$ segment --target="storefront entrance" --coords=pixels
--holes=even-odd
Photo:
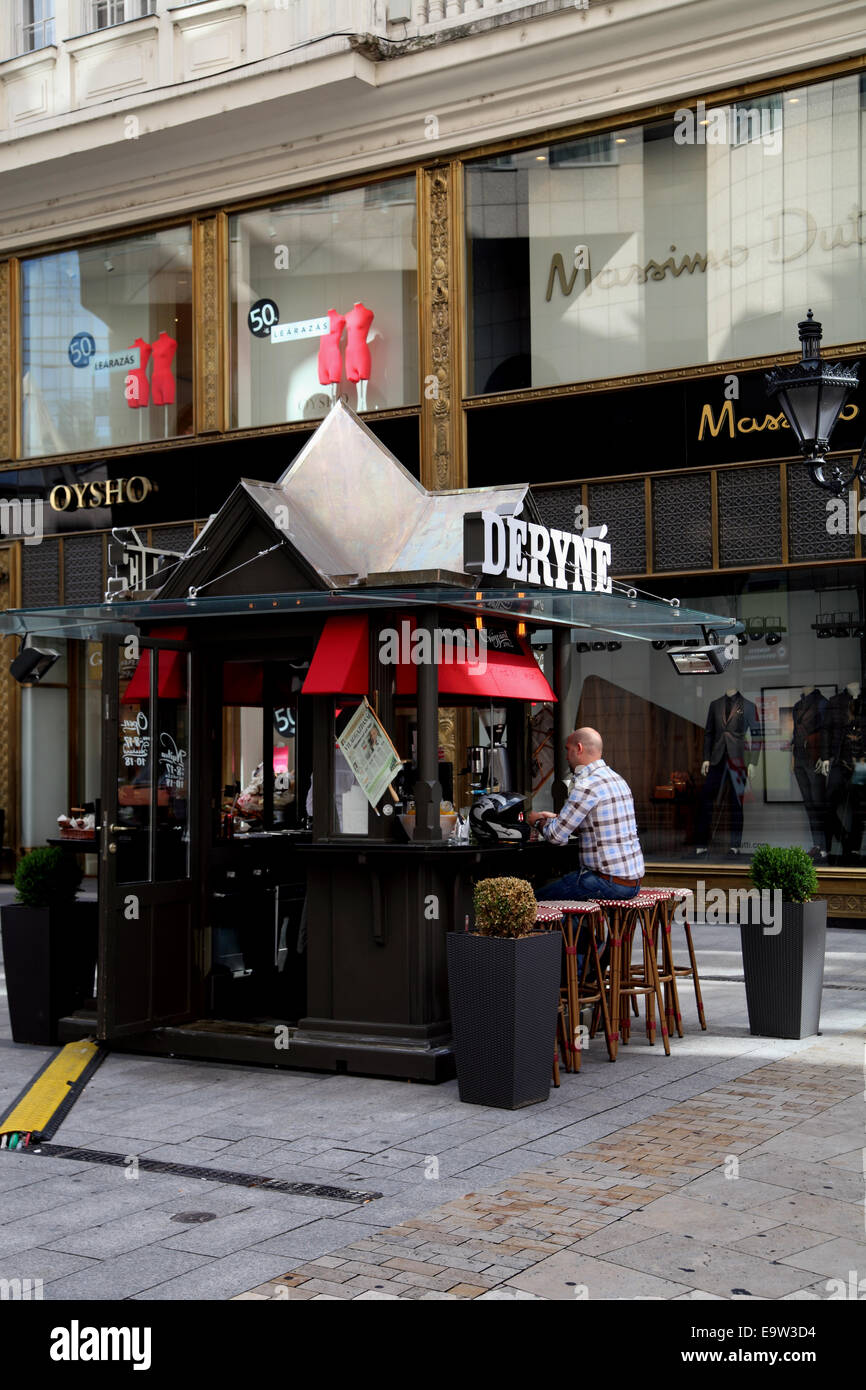
[[[98,1007],[98,1037],[112,1039],[195,1018],[197,983],[194,961],[194,933],[200,852],[195,817],[190,815],[189,789],[197,773],[191,739],[191,714],[196,694],[193,656],[188,645],[178,640],[129,637],[105,634],[103,652],[103,685],[102,814],[99,889],[100,941]]]
[[[305,871],[297,850],[308,841],[306,799],[311,778],[310,719],[301,696],[307,642],[279,642],[231,641],[225,632],[198,633],[192,646],[183,627],[149,638],[106,637],[104,650],[103,807],[99,886],[100,936],[98,1036],[107,1040],[185,1026],[217,1039],[222,1027],[273,1043],[275,1026],[296,1024],[306,1004]],[[281,655],[266,659],[275,645]]]

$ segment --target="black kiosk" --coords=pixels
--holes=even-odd
[[[283,477],[273,485],[243,479],[179,563],[155,577],[147,594],[123,595],[99,607],[31,610],[0,615],[0,630],[103,641],[102,823],[100,829],[98,1011],[62,1021],[63,1038],[93,1035],[136,1050],[438,1081],[453,1074],[444,934],[465,927],[476,878],[511,872],[541,883],[568,866],[545,844],[485,849],[448,842],[455,809],[470,798],[463,769],[440,757],[440,714],[447,709],[463,731],[455,741],[462,754],[486,735],[492,760],[495,724],[513,790],[528,790],[528,720],[545,702],[553,705],[558,775],[565,771],[561,750],[577,704],[568,692],[570,634],[576,627],[618,637],[688,641],[736,631],[736,622],[645,599],[610,578],[611,547],[595,532],[575,535],[542,526],[528,485],[428,493],[347,407],[338,402]],[[338,742],[360,706],[370,710],[370,738],[387,737],[403,767],[373,805]],[[553,656],[551,687],[529,645],[530,631],[547,631]]]

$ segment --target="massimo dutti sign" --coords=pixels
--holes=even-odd
[[[582,592],[612,593],[612,583],[609,572],[611,561],[611,546],[602,539],[564,531],[512,516],[503,516],[491,510],[467,514],[464,518],[464,568],[467,573],[492,578],[500,577],[528,585]]]

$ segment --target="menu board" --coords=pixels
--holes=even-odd
[[[368,701],[365,698],[337,740],[337,745],[341,750],[352,772],[371,805],[375,808],[389,785],[402,767],[402,763],[387,734]]]

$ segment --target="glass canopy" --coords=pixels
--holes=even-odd
[[[127,600],[93,605],[10,610],[0,613],[0,634],[23,635],[27,633],[95,641],[106,633],[130,633],[145,625],[239,616],[319,612],[323,615],[342,612],[388,610],[395,612],[435,606],[491,619],[495,617],[519,619],[534,627],[563,627],[646,641],[706,640],[708,633],[715,633],[718,642],[744,628],[735,618],[679,607],[675,601],[640,597],[638,591],[626,588],[611,595],[542,589],[523,594],[510,589],[480,591],[449,586],[365,588],[256,595]]]

